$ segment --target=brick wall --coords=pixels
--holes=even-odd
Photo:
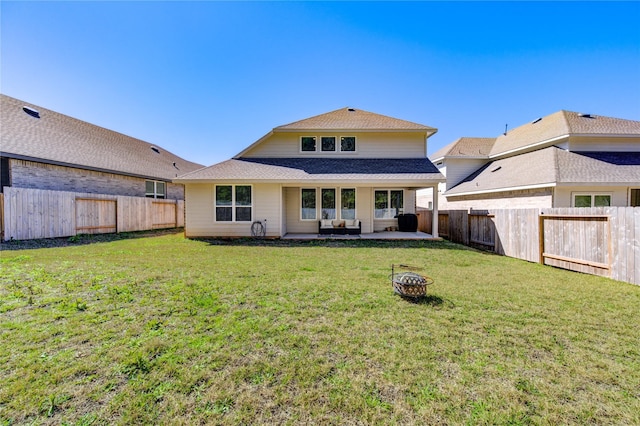
[[[46,164],[29,161],[10,159],[11,186],[15,187],[48,190],[76,192],[145,197],[145,179],[108,173]],[[167,182],[167,199],[184,199],[184,186]]]

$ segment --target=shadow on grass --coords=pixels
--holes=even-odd
[[[448,308],[452,308],[456,306],[452,301],[448,300],[436,295],[427,295],[423,297],[414,298],[399,296],[403,300],[409,303],[417,305],[424,305],[428,306],[442,308],[444,307]]]
[[[338,239],[298,240],[269,239],[253,238],[194,238],[191,240],[203,242],[213,246],[250,246],[294,248],[315,247],[356,248],[419,248],[432,249],[455,250],[467,250],[481,252],[478,250],[445,240],[441,241],[419,240],[342,240]]]
[[[156,230],[131,232],[100,234],[81,234],[70,237],[24,240],[0,241],[0,251],[11,250],[21,250],[78,246],[124,240],[146,238],[177,234],[183,232],[183,228],[170,228]]]

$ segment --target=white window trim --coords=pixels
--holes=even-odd
[[[354,218],[358,220],[357,206],[358,192],[356,187],[340,187],[339,189],[338,187],[339,195],[339,206],[338,210],[340,213],[340,220],[352,220],[350,219],[346,219],[342,218],[342,190],[345,189],[353,189],[355,195]]]
[[[319,143],[316,144],[317,148],[319,144],[319,152],[324,153],[335,153],[339,150],[338,149],[339,140],[337,136],[329,135],[319,136]],[[322,147],[322,138],[334,138],[334,149],[332,150],[323,150]]]
[[[386,191],[388,195],[387,205],[387,209],[391,209],[391,191],[402,191],[402,196],[403,206],[399,210],[399,214],[403,214],[405,210],[405,205],[404,207],[406,196],[404,188],[391,188],[387,189],[379,188],[374,188],[373,195],[373,220],[384,221],[393,220],[396,218],[376,218],[375,215],[376,206],[375,205],[375,192],[380,191]]]
[[[342,190],[347,189],[354,190],[355,194],[355,207],[354,209],[355,219],[358,219],[357,212],[357,202],[358,192],[356,187],[347,187],[301,187],[299,190],[300,198],[299,209],[300,207],[299,214],[300,221],[306,222],[322,220],[322,190],[329,189],[335,190],[335,200],[336,220],[348,220],[343,218],[342,217]],[[302,216],[302,190],[315,190],[316,198],[316,217],[313,219],[304,219]]]
[[[319,207],[320,216],[319,214],[320,219],[324,219],[322,216],[322,212],[323,208],[322,204],[323,200],[322,193],[323,190],[334,190],[334,202],[335,218],[331,219],[332,220],[338,220],[339,202],[338,198],[339,196],[339,188],[335,187],[323,187],[319,188],[320,195],[319,200],[320,200]]]
[[[304,154],[310,154],[319,152],[318,146],[320,140],[318,136],[312,135],[301,135],[299,138],[299,153]],[[305,138],[315,138],[316,140],[315,146],[315,150],[311,151],[304,151],[302,148],[302,139]]]
[[[145,180],[145,198],[162,199],[167,199],[167,192],[168,186],[167,182],[152,180],[147,179],[149,180]],[[146,183],[148,182],[153,182],[154,186],[154,190],[152,194],[146,191]],[[159,193],[158,190],[158,183],[160,183],[164,184],[164,194]],[[158,195],[162,195],[162,198],[159,198]],[[152,197],[150,196],[148,195],[152,195]]]
[[[214,194],[213,192],[214,200],[214,222],[224,224],[233,224],[231,223],[243,224],[252,223],[254,216],[254,207],[253,203],[254,197],[254,189],[252,184],[215,184],[214,187]],[[232,201],[231,205],[227,206],[218,206],[216,196],[217,192],[216,188],[223,186],[232,186]],[[251,188],[251,205],[236,206],[236,186],[247,186]],[[251,217],[249,221],[236,221],[236,207],[251,207]],[[230,207],[232,211],[232,221],[218,221],[217,216],[217,207]]]
[[[602,195],[611,197],[610,198],[610,203],[612,206],[613,202],[613,193],[611,192],[572,192],[571,195],[571,207],[575,207],[575,197],[578,196],[590,196],[591,198],[591,207],[594,207],[595,197],[596,196],[602,196]]]
[[[306,187],[301,187],[299,192],[300,196],[300,202],[299,206],[300,210],[300,221],[308,222],[311,221],[317,221],[318,219],[318,188]],[[302,191],[304,190],[314,190],[315,192],[315,218],[311,219],[304,219],[302,216]]]
[[[314,135],[299,135],[298,145],[299,153],[304,155],[305,154],[358,154],[358,137],[354,135],[340,135],[336,136],[332,135],[324,135],[320,136]],[[355,147],[354,151],[342,151],[342,138],[346,137],[353,137],[355,141]],[[331,151],[322,150],[322,137],[331,137],[335,138],[335,149]],[[302,146],[302,138],[316,138],[315,150],[311,151],[303,151]]]
[[[338,150],[338,146],[336,147],[338,152],[343,153],[350,154],[354,154],[358,152],[358,140],[357,136],[353,135],[340,135],[337,139],[337,145],[340,145]],[[342,148],[342,143],[341,139],[347,137],[353,137],[354,139],[355,149],[352,151],[343,151]]]

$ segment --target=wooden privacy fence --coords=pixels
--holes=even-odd
[[[184,200],[162,200],[149,198],[80,193],[4,187],[4,205],[2,209],[3,233],[3,240],[19,240],[45,238],[67,237],[82,234],[128,232],[163,228],[184,227]]]
[[[455,242],[488,250],[507,256],[590,274],[606,276],[618,280],[640,285],[640,207],[603,207],[597,208],[512,209],[496,210],[454,210],[439,212],[439,234]]]

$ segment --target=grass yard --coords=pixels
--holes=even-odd
[[[14,250],[15,244],[0,252],[0,424],[328,424],[640,424],[640,348],[638,330],[640,287],[484,253],[450,243],[331,241],[305,243],[200,241],[184,239],[180,233],[78,238],[67,246]],[[393,294],[388,278],[391,263],[419,264],[435,281],[426,300],[414,304]]]

